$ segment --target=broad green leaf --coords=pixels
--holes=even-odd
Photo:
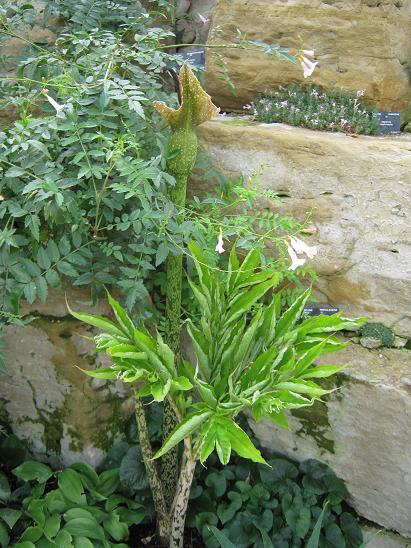
[[[154,459],[157,459],[167,452],[195,431],[212,415],[212,411],[201,411],[188,414],[173,430],[169,436],[168,436],[160,450],[154,455]]]
[[[103,529],[93,517],[93,519],[87,518],[76,518],[69,521],[65,526],[63,530],[67,532],[73,536],[85,536],[86,538],[99,540],[101,541],[105,539],[105,535]]]
[[[109,533],[114,540],[119,541],[127,539],[128,535],[128,527],[126,523],[121,522],[119,516],[113,513],[109,517],[103,521],[103,525],[104,529]]]
[[[83,536],[76,536],[74,539],[74,548],[95,548],[95,545],[87,538]]]
[[[0,471],[0,500],[5,501],[7,501],[10,496],[11,492],[10,486],[7,477],[4,473]]]
[[[97,490],[99,493],[105,497],[107,497],[114,493],[119,485],[120,481],[119,476],[119,468],[115,468],[105,471],[100,474]]]
[[[95,519],[93,515],[89,510],[89,509],[84,508],[77,507],[69,509],[65,512],[63,517],[66,522],[68,522],[74,519],[84,518],[85,519],[93,520]]]
[[[42,537],[43,533],[43,529],[40,527],[36,526],[32,526],[25,529],[23,533],[20,538],[20,542],[28,541],[31,542],[35,543]]]
[[[61,530],[58,534],[54,540],[56,548],[73,548],[72,540],[73,540],[71,535],[70,535],[68,531],[64,530]],[[85,548],[88,546],[85,544],[80,548]]]
[[[81,477],[75,470],[68,468],[60,473],[58,477],[58,483],[59,487],[65,498],[74,503],[78,504],[82,504],[83,502],[84,487],[81,481]]]
[[[59,532],[60,528],[61,517],[58,515],[52,515],[46,519],[45,523],[43,527],[44,531],[44,534],[48,540],[52,540],[57,534]]]
[[[52,470],[46,465],[36,461],[27,461],[22,464],[13,470],[13,474],[17,477],[25,481],[30,481],[35,480],[41,483],[45,483],[53,474]]]
[[[3,548],[7,548],[10,546],[9,542],[10,538],[9,537],[9,533],[6,527],[3,523],[0,522],[0,547]]]
[[[209,530],[211,530],[215,537],[218,541],[220,545],[221,548],[236,548],[235,546],[224,533],[215,527],[213,526],[207,526]]]
[[[0,518],[7,524],[10,529],[12,529],[22,515],[22,511],[10,508],[3,508],[1,509],[0,510]]]
[[[82,483],[89,489],[94,488],[97,486],[99,479],[98,475],[94,469],[89,464],[85,463],[76,463],[69,466],[74,470],[81,476]]]

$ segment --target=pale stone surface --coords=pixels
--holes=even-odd
[[[229,43],[236,40],[237,29],[241,30],[247,38],[281,45],[287,48],[299,48],[302,40],[306,48],[315,50],[319,64],[309,81],[327,88],[333,87],[355,90],[366,90],[366,97],[379,105],[382,110],[405,110],[411,95],[409,60],[411,56],[411,4],[409,0],[287,0],[283,1],[263,0],[219,0],[213,13],[213,25],[210,32],[209,44]],[[225,59],[229,76],[237,88],[238,96],[233,96],[223,81],[218,78],[219,72],[215,57],[209,52],[207,67],[207,90],[219,106],[226,108],[240,108],[254,98],[256,94],[277,88],[281,85],[305,82],[301,67],[250,51],[227,49],[217,51]]]
[[[259,124],[243,119],[220,118],[199,127],[200,142],[211,157],[230,177],[243,173],[246,177],[264,167],[260,180],[263,188],[270,189],[283,196],[282,205],[267,199],[261,200],[260,207],[293,216],[303,222],[307,212],[312,211],[312,219],[317,231],[314,235],[304,237],[310,245],[318,245],[319,252],[311,264],[320,277],[316,288],[320,302],[340,307],[344,314],[351,316],[365,315],[392,328],[397,335],[408,338],[411,334],[411,136],[393,137],[363,137],[354,138],[341,134],[318,132],[277,124]],[[210,182],[197,177],[191,181],[191,193],[200,194],[209,190]]]
[[[7,372],[1,376],[0,389],[0,399],[5,400],[5,407],[14,433],[26,441],[36,457],[47,460],[56,466],[65,465],[80,461],[96,465],[100,464],[107,449],[123,430],[124,423],[132,411],[132,403],[127,392],[122,384],[103,381],[96,384],[77,368],[87,369],[108,365],[103,355],[97,355],[93,343],[84,337],[93,334],[88,327],[67,316],[67,310],[63,293],[53,292],[46,304],[33,306],[30,311],[38,318],[24,328],[10,326],[6,328],[6,352],[5,357]],[[107,310],[104,304],[93,308],[86,306],[87,296],[83,291],[70,291],[66,294],[73,309],[103,313]]]
[[[364,540],[367,544],[366,543],[367,548],[411,548],[411,539],[407,540],[407,539],[391,532],[380,530],[376,528],[367,527],[363,527],[363,532]]]
[[[359,514],[379,525],[397,531],[403,535],[411,537],[411,388],[411,352],[387,349],[368,350],[356,345],[349,346],[331,357],[327,355],[317,362],[346,364],[345,374],[337,376],[336,385],[340,388],[330,396],[325,404],[317,403],[314,407],[296,411],[290,417],[290,430],[281,429],[266,421],[252,425],[262,444],[266,448],[298,460],[315,458],[328,463],[338,476],[345,480],[350,496],[350,502]]]

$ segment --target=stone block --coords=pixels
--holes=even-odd
[[[25,327],[7,326],[6,331],[6,346],[5,359],[7,370],[2,376],[0,384],[0,399],[5,402],[4,408],[14,433],[26,441],[34,456],[55,466],[62,466],[81,461],[96,466],[100,464],[112,443],[121,435],[126,421],[133,411],[133,399],[123,384],[104,381],[96,385],[80,369],[108,366],[107,358],[95,352],[94,343],[86,338],[93,334],[93,330],[68,316],[64,293],[52,292],[47,303],[25,308],[24,313],[31,312],[36,319]],[[87,306],[87,294],[82,291],[67,290],[67,298],[73,309],[103,314],[108,311],[104,302],[97,307]]]
[[[302,41],[306,48],[315,50],[319,64],[309,81],[324,87],[366,91],[365,96],[382,110],[405,111],[411,97],[410,71],[409,60],[411,56],[411,3],[407,0],[284,0],[280,1],[266,0],[219,0],[214,9],[209,41],[210,45],[225,44],[235,41],[238,29],[250,40],[257,40],[290,48],[299,48]],[[241,49],[223,49],[218,51],[226,63],[227,71],[238,92],[237,96],[233,95],[219,75],[219,65],[216,57],[210,52],[208,56],[206,79],[208,91],[217,105],[227,109],[241,108],[258,94],[292,83],[304,83],[302,68],[274,57]]]
[[[244,118],[220,118],[199,127],[200,142],[211,158],[229,176],[237,176],[242,173],[247,177],[263,168],[260,178],[261,188],[273,190],[282,197],[282,203],[262,198],[258,207],[292,216],[303,221],[309,211],[317,233],[304,237],[310,245],[318,245],[319,252],[311,264],[320,277],[315,289],[320,302],[339,307],[344,314],[352,317],[366,315],[373,321],[384,323],[401,337],[409,338],[411,334],[411,136],[391,137],[352,137],[339,133],[317,132],[280,124],[259,124]],[[210,181],[204,181],[198,176],[191,179],[190,190],[193,194],[204,195],[210,188]]]
[[[289,416],[290,430],[282,429],[265,420],[251,425],[265,449],[299,460],[315,458],[326,462],[346,483],[350,496],[349,501],[360,515],[381,526],[398,532],[407,537],[411,537],[410,509],[411,505],[411,352],[387,349],[368,350],[357,345],[351,344],[334,355],[321,358],[317,363],[347,364],[343,374],[336,377],[334,386],[337,390],[323,403],[316,403],[313,407],[296,410]],[[374,546],[392,546],[378,543]]]

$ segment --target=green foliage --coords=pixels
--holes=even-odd
[[[93,377],[144,383],[137,396],[150,396],[154,401],[161,402],[166,398],[172,403],[179,422],[154,457],[160,457],[185,439],[190,439],[194,459],[200,458],[203,463],[215,449],[221,462],[227,465],[232,451],[255,462],[264,462],[263,458],[237,423],[236,418],[240,411],[249,410],[256,420],[266,416],[280,425],[286,426],[285,410],[309,406],[329,392],[312,380],[328,377],[341,370],[339,365],[315,365],[316,358],[327,352],[332,352],[344,346],[332,333],[348,327],[361,325],[364,320],[346,320],[338,315],[313,317],[300,322],[305,304],[310,295],[310,289],[301,294],[285,312],[281,314],[281,293],[270,297],[267,304],[262,301],[277,285],[281,275],[261,269],[260,249],[251,250],[240,265],[235,249],[231,251],[227,273],[209,267],[199,248],[190,242],[189,246],[198,276],[198,285],[189,280],[190,286],[201,311],[201,317],[187,320],[187,328],[196,357],[196,366],[185,360],[177,360],[159,334],[153,336],[144,328],[136,328],[118,303],[109,294],[109,302],[113,310],[115,321],[92,315],[71,312],[78,319],[102,329],[104,333],[94,336],[97,351],[108,353],[114,363],[111,367],[84,372]]]
[[[130,525],[141,523],[148,515],[144,506],[128,497],[120,485],[119,468],[113,468],[99,474],[87,464],[75,464],[55,474],[47,465],[34,461],[26,461],[13,470],[14,481],[0,472],[0,546],[6,548],[10,542],[17,542],[12,546],[28,548],[51,548],[52,546],[109,548],[115,546],[126,548]]]
[[[384,347],[392,347],[394,343],[394,334],[392,330],[381,323],[377,323],[369,322],[364,325],[361,329],[360,333],[361,337],[368,337],[372,338],[379,339]]]
[[[360,134],[375,134],[379,132],[379,123],[375,115],[376,109],[368,107],[361,98],[361,92],[356,93],[336,90],[324,91],[315,86],[309,86],[303,87],[295,85],[291,85],[286,88],[276,92],[260,96],[253,104],[254,111],[257,120],[265,123],[282,122],[292,125],[306,127],[312,129],[323,129],[329,131],[339,131]]]
[[[0,133],[0,299],[2,310],[18,315],[20,298],[32,302],[47,299],[49,289],[66,285],[89,287],[93,302],[101,295],[104,286],[115,283],[129,312],[138,307],[139,314],[146,318],[161,311],[164,286],[163,265],[169,254],[183,254],[190,237],[213,251],[221,223],[228,237],[234,234],[239,238],[239,247],[245,249],[268,242],[278,245],[285,230],[298,231],[299,225],[277,215],[247,218],[246,212],[238,217],[228,207],[230,197],[210,196],[187,207],[184,223],[178,222],[181,211],[170,202],[168,195],[176,181],[166,172],[167,152],[167,132],[151,104],[156,100],[176,101],[175,95],[169,93],[164,72],[167,66],[176,66],[175,57],[162,48],[170,33],[152,26],[152,21],[137,3],[122,0],[118,5],[89,0],[79,3],[68,0],[50,3],[47,9],[67,19],[54,46],[31,45],[16,74],[0,79],[0,107],[15,106],[19,116],[14,125]],[[0,32],[6,38],[24,31],[27,25],[17,13],[34,11],[23,3],[4,23]],[[123,17],[129,8],[136,11],[135,16],[127,16],[125,27],[109,18]],[[62,107],[57,112],[46,100],[43,90]],[[236,189],[232,197],[240,206],[246,193],[243,188],[241,199]],[[204,176],[217,171],[208,165]],[[153,311],[152,302],[160,307]]]
[[[188,525],[197,528],[208,548],[217,548],[221,546],[283,548],[296,547],[319,548],[358,548],[362,541],[362,533],[355,516],[344,502],[347,492],[343,482],[326,465],[311,459],[298,465],[280,457],[268,461],[271,468],[240,459],[236,459],[223,469],[215,457],[210,457],[206,468],[199,467],[192,487],[188,517]]]

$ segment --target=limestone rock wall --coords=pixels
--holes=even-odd
[[[123,383],[92,379],[79,370],[108,366],[103,355],[96,354],[93,342],[85,339],[93,333],[88,328],[68,315],[63,292],[51,294],[46,304],[39,304],[29,310],[36,319],[24,328],[10,326],[6,328],[6,353],[5,357],[7,372],[0,377],[0,400],[4,400],[4,409],[15,434],[26,441],[35,457],[48,461],[55,466],[68,465],[74,462],[81,461],[96,465],[100,464],[107,450],[124,429],[124,423],[133,411],[133,402]],[[86,305],[88,295],[79,291],[68,291],[67,298],[73,309],[103,314],[107,312],[102,304],[95,310]]]
[[[265,125],[238,119],[221,119],[199,126],[200,143],[227,175],[234,176],[242,173],[247,176],[264,166],[260,180],[263,188],[270,189],[283,197],[282,206],[271,200],[261,200],[260,208],[274,210],[304,220],[308,211],[312,213],[312,220],[317,229],[317,234],[308,238],[309,243],[319,245],[319,252],[312,264],[320,279],[315,288],[320,302],[340,307],[344,314],[351,316],[368,315],[372,321],[381,322],[392,328],[398,335],[409,338],[411,334],[411,137],[362,137],[354,138],[341,134],[318,132],[277,124]],[[210,182],[203,183],[200,177],[193,179],[190,187],[193,194],[207,192]]]
[[[411,352],[395,350],[372,351],[353,344],[332,356],[332,363],[347,364],[344,375],[338,375],[336,383],[337,389],[325,404],[316,403],[314,407],[298,410],[289,416],[290,430],[284,430],[266,421],[251,425],[264,447],[272,451],[284,454],[293,459],[303,460],[309,458],[315,458],[328,463],[338,476],[345,480],[350,496],[350,502],[360,515],[380,525],[398,532],[407,537],[411,537],[410,507],[411,503]],[[317,363],[330,363],[330,355],[320,359]],[[392,546],[388,541],[382,546]]]
[[[219,0],[214,8],[209,44],[229,43],[235,40],[238,28],[250,39],[279,44],[287,48],[300,47],[300,37],[306,47],[315,50],[319,64],[313,75],[309,80],[326,88],[335,87],[354,90],[366,90],[366,98],[378,104],[380,110],[400,110],[404,112],[411,98],[411,66],[411,0],[253,0]],[[219,69],[216,58],[209,52],[206,75],[207,89],[216,103],[224,108],[240,108],[254,98],[256,94],[275,89],[281,85],[304,82],[301,67],[261,54],[239,50],[217,50],[226,62],[228,74],[237,88],[238,96],[233,96],[219,76]]]

